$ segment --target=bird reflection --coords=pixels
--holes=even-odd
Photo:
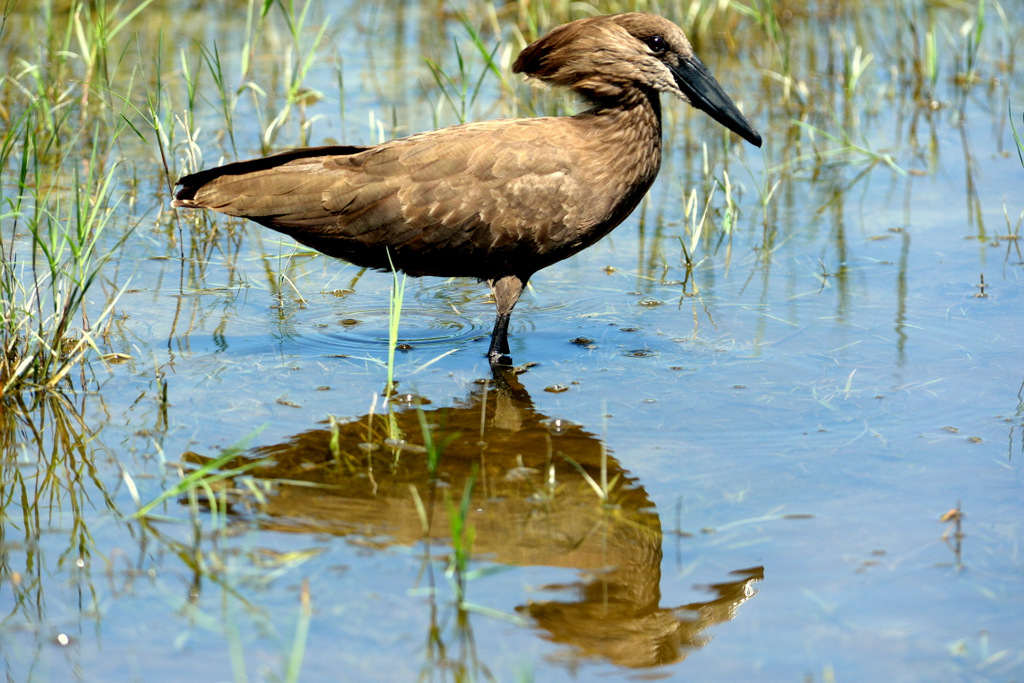
[[[257,476],[281,481],[259,518],[266,529],[359,536],[367,545],[381,547],[449,540],[451,504],[472,480],[468,522],[474,528],[473,557],[503,564],[561,567],[578,571],[579,581],[551,588],[559,599],[532,601],[516,608],[520,615],[529,617],[551,641],[573,646],[579,654],[604,658],[620,666],[647,667],[675,662],[710,639],[704,633],[710,626],[732,619],[738,606],[753,595],[752,583],[764,576],[761,567],[735,572],[729,581],[708,588],[716,596],[706,602],[670,607],[661,606],[662,534],[660,520],[646,491],[606,449],[601,441],[582,427],[538,413],[526,389],[511,368],[493,367],[494,377],[475,384],[466,398],[449,407],[434,408],[412,396],[393,409],[298,434],[282,443],[257,449],[254,454],[273,463],[252,471]],[[432,442],[440,453],[437,469],[431,473],[426,452]],[[604,501],[597,493],[601,481],[608,482]]]

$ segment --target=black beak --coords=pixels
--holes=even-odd
[[[757,147],[761,147],[762,142],[761,137],[726,94],[704,64],[695,55],[682,61],[678,66],[670,66],[678,86],[694,107],[707,113],[716,121]]]

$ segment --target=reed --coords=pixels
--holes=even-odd
[[[10,195],[6,185],[0,187],[0,219],[4,224],[0,239],[0,399],[27,390],[54,390],[91,351],[98,351],[97,337],[113,310],[121,290],[114,291],[100,310],[87,311],[87,295],[101,279],[101,270],[130,232],[111,237],[106,230],[125,193],[117,188],[118,162],[109,160],[110,148],[103,144],[99,124],[81,133],[70,133],[70,110],[57,114],[52,103],[36,99],[6,132],[0,147],[0,167],[7,167],[13,154],[18,156],[16,178]],[[55,168],[73,168],[68,181],[71,187],[66,192],[48,178]],[[74,158],[78,150],[75,143],[83,137],[92,139],[84,165]],[[59,146],[65,149],[54,160],[52,154]]]

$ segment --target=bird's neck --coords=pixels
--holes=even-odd
[[[587,130],[585,134],[592,142],[591,153],[619,169],[615,175],[615,182],[629,185],[623,191],[624,196],[631,197],[636,193],[642,195],[650,187],[658,173],[661,163],[661,137],[662,129],[660,100],[657,91],[632,90],[630,95],[618,97],[613,100],[591,100],[592,108],[573,117]]]
[[[578,220],[581,231],[580,241],[573,243],[575,251],[594,243],[614,228],[632,212],[654,182],[661,165],[661,111],[657,93],[637,97],[591,100],[592,108],[571,118],[570,126],[574,129],[572,142],[576,161],[572,172],[581,188]]]
[[[649,127],[660,136],[661,128],[661,104],[658,92],[632,89],[614,98],[606,99],[589,99],[592,107],[581,114],[600,118],[603,121],[616,125],[621,125],[635,127]]]
[[[661,103],[657,91],[650,91],[633,90],[628,93],[612,100],[591,100],[592,107],[576,116],[576,118],[598,133],[610,144],[628,144],[629,150],[625,153],[636,153],[648,158],[656,158],[660,165],[661,138],[662,130]]]

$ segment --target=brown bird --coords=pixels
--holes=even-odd
[[[618,225],[632,212],[656,178],[661,162],[661,92],[670,93],[688,102],[757,147],[762,139],[694,53],[682,29],[666,19],[645,12],[583,18],[557,27],[522,51],[512,71],[572,89],[591,106],[575,116],[512,119],[470,123],[418,134],[369,147],[333,146],[299,149],[259,159],[233,163],[182,177],[172,206],[208,209],[257,221],[321,252],[363,267],[385,270],[395,268],[412,276],[471,277],[488,282],[498,308],[488,353],[491,363],[507,362],[509,317],[531,275],[592,245]]]

